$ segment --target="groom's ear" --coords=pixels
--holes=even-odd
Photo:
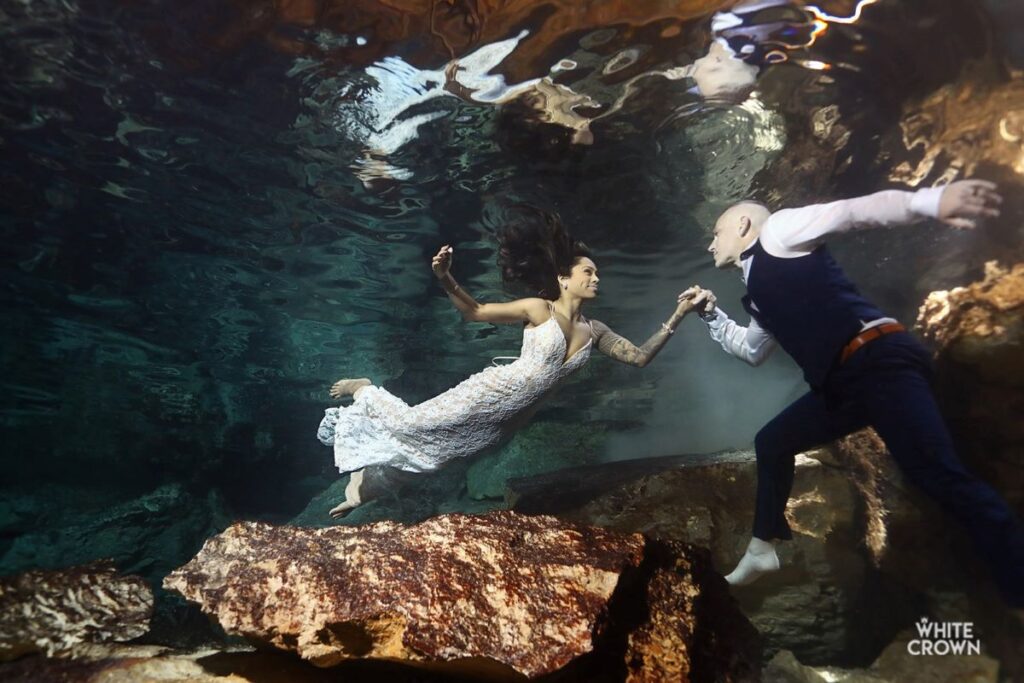
[[[742,216],[740,220],[739,235],[741,238],[745,238],[749,234],[752,224],[748,216]]]

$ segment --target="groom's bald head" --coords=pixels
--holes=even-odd
[[[739,264],[740,255],[760,235],[760,229],[770,216],[770,212],[766,206],[758,202],[747,200],[733,205],[720,215],[715,224],[712,242],[708,249],[713,255],[717,269]]]

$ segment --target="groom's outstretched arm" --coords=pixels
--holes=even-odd
[[[718,307],[715,307],[703,317],[708,325],[711,338],[720,344],[727,353],[753,366],[758,366],[772,353],[777,346],[776,340],[754,320],[752,319],[747,327],[740,326]]]
[[[778,257],[794,257],[810,252],[830,235],[858,228],[883,227],[911,223],[925,217],[936,218],[956,228],[974,228],[978,218],[999,216],[998,208],[1002,201],[995,184],[985,180],[967,180],[955,182],[943,187],[921,189],[915,192],[888,190],[861,197],[792,209],[783,209],[771,215],[761,232],[761,243],[768,252]]]
[[[861,197],[790,209],[783,209],[772,214],[762,229],[761,237],[762,245],[770,254],[780,257],[792,257],[809,253],[830,235],[848,231],[854,228],[883,227],[911,223],[925,217],[937,217],[939,202],[943,188],[929,188],[912,193],[898,190],[888,190]]]

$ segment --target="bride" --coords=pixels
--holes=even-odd
[[[489,367],[434,398],[412,406],[367,379],[341,379],[332,386],[330,394],[334,399],[352,395],[351,406],[327,409],[318,431],[320,442],[333,447],[335,464],[342,473],[351,473],[344,502],[329,511],[332,517],[341,517],[359,505],[401,486],[417,474],[435,470],[450,460],[471,456],[503,442],[527,421],[541,402],[559,385],[587,362],[593,348],[618,361],[642,368],[656,356],[687,313],[703,304],[707,294],[694,287],[680,294],[672,315],[639,348],[598,320],[587,319],[582,312],[583,305],[597,296],[599,284],[598,267],[584,243],[574,240],[556,216],[532,208],[506,226],[499,237],[498,263],[506,286],[523,286],[538,296],[501,303],[480,303],[452,278],[453,248],[445,244],[432,259],[432,270],[454,305],[468,322],[524,323],[522,350],[512,363]]]

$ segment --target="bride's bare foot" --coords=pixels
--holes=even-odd
[[[349,395],[353,395],[361,388],[372,385],[371,379],[363,378],[357,379],[343,379],[339,380],[333,384],[330,390],[330,396],[333,398],[340,398]]]
[[[339,519],[344,517],[352,510],[359,506],[362,502],[360,498],[359,489],[363,480],[364,470],[359,470],[352,473],[345,489],[346,499],[340,504],[331,509],[329,513],[332,518]]]
[[[356,507],[359,505],[350,504],[348,501],[346,501],[336,506],[329,511],[330,516],[335,519],[339,519],[343,518]]]

